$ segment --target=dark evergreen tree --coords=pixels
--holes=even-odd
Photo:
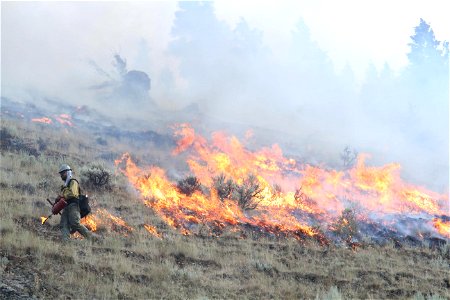
[[[441,42],[436,39],[433,31],[429,24],[420,18],[420,24],[415,29],[415,34],[411,36],[410,51],[408,54],[409,64],[404,77],[405,82],[409,88],[409,93],[407,93],[413,112],[426,121],[439,121],[439,116],[446,119],[441,121],[448,124],[448,93],[449,87],[448,42]]]
[[[420,24],[415,29],[415,34],[411,36],[410,51],[408,54],[408,58],[410,63],[410,68],[415,69],[419,68],[421,69],[439,71],[448,73],[448,42],[441,43],[440,41],[436,40],[433,29],[422,19],[420,19]]]
[[[439,170],[437,167],[434,175],[441,177],[446,176],[448,182],[449,120],[449,46],[447,41],[441,42],[436,39],[433,30],[429,24],[422,19],[420,19],[419,25],[415,27],[414,35],[411,36],[410,49],[408,54],[409,64],[402,76],[402,85],[404,90],[402,96],[409,102],[409,121],[403,130],[408,131],[413,142],[422,146],[424,150],[434,153],[434,160],[439,163]]]
[[[448,42],[441,42],[436,40],[432,27],[422,19],[420,19],[420,24],[415,27],[415,33],[411,36],[410,49],[408,56],[409,64],[405,73],[405,79],[410,86],[415,86],[414,95],[409,95],[422,103],[425,99],[430,104],[430,100],[440,102],[443,98],[448,102],[449,78],[449,49]],[[434,104],[439,105],[439,103]]]

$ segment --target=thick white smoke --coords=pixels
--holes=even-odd
[[[382,69],[370,67],[364,82],[358,81],[350,65],[337,74],[330,55],[320,47],[305,21],[299,18],[291,28],[288,41],[276,50],[267,41],[267,34],[274,35],[275,31],[266,32],[253,26],[244,17],[232,24],[218,18],[214,3],[184,2],[134,2],[120,3],[88,2],[10,2],[2,4],[2,96],[22,101],[38,102],[48,98],[69,103],[84,104],[102,110],[112,117],[132,117],[140,120],[142,127],[150,127],[159,121],[175,122],[193,120],[208,130],[221,129],[237,132],[252,128],[262,143],[280,143],[288,153],[314,163],[324,162],[333,167],[341,167],[340,154],[347,145],[361,152],[373,153],[371,163],[380,165],[394,161],[402,163],[404,178],[440,191],[448,191],[448,65],[446,75],[447,83],[434,86],[433,82],[441,80],[434,71],[410,73],[407,68],[393,70],[387,65]],[[136,93],[134,78],[146,83],[144,72],[151,81],[147,96]],[[391,38],[386,38],[386,47],[393,47]],[[411,36],[419,22],[411,24]],[[342,43],[359,43],[357,38]],[[419,79],[410,74],[421,74]],[[132,71],[141,71],[126,77]],[[378,32],[366,32],[374,36]],[[117,65],[122,59],[124,66]],[[305,20],[311,19],[311,12]]]

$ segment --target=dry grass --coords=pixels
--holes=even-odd
[[[93,208],[105,208],[128,223],[134,230],[127,235],[108,228],[98,232],[103,236],[102,242],[92,243],[77,238],[67,245],[60,241],[57,215],[53,217],[42,227],[39,218],[51,212],[45,198],[53,198],[61,182],[55,171],[62,161],[74,165],[75,171],[94,161],[113,167],[112,161],[103,159],[101,155],[129,150],[126,146],[112,139],[106,139],[107,146],[91,143],[95,138],[77,130],[62,132],[47,129],[42,132],[40,125],[16,123],[2,120],[2,128],[21,140],[24,149],[16,149],[2,142],[0,173],[1,198],[0,215],[0,294],[0,298],[17,299],[21,297],[92,299],[291,299],[303,298],[314,299],[340,299],[350,298],[379,299],[394,298],[437,299],[450,297],[449,246],[438,250],[404,247],[399,249],[391,245],[382,247],[368,246],[355,250],[334,246],[321,246],[311,241],[303,243],[292,239],[274,239],[250,235],[245,240],[231,233],[218,238],[207,236],[184,236],[168,227],[163,221],[141,202],[138,195],[127,186],[125,178],[114,174],[112,190],[92,191]],[[152,224],[163,236],[162,240],[153,236],[144,229],[143,224]],[[157,162],[162,159],[163,149],[154,150],[155,156],[146,158]],[[146,155],[142,149],[137,149],[136,153],[142,153],[141,159]]]

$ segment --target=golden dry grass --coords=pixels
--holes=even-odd
[[[277,239],[250,234],[244,239],[230,232],[220,237],[213,237],[206,235],[184,236],[168,227],[162,220],[140,201],[139,195],[128,186],[124,178],[115,174],[113,189],[101,192],[90,191],[94,208],[104,208],[125,221],[135,229],[127,233],[106,227],[101,228],[102,241],[93,243],[75,238],[68,244],[62,243],[59,236],[59,216],[53,216],[43,227],[39,217],[49,214],[50,208],[45,199],[54,197],[60,184],[60,179],[55,171],[60,163],[66,162],[74,166],[75,171],[90,162],[97,161],[112,166],[112,162],[101,158],[102,154],[127,152],[127,142],[108,139],[105,146],[94,144],[92,136],[75,129],[60,132],[50,127],[2,120],[2,129],[21,140],[22,149],[15,149],[2,138],[0,174],[1,197],[0,216],[0,298],[17,299],[21,297],[88,299],[339,299],[355,298],[368,299],[412,298],[417,299],[431,299],[450,298],[450,251],[448,245],[435,251],[424,247],[365,246],[356,250],[333,246],[322,246],[312,241],[301,242],[291,239]],[[163,163],[163,149],[154,149],[146,154],[144,145],[136,150],[137,156]],[[153,236],[144,229],[143,224],[152,224],[163,236],[162,240]],[[39,150],[39,139],[44,140],[46,147]]]

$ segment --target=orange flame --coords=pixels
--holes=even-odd
[[[70,115],[66,114],[61,114],[58,116],[56,116],[56,120],[63,125],[67,125],[68,126],[73,127],[72,119]]]
[[[81,220],[81,224],[82,224],[88,228],[90,230],[94,232],[97,231],[97,228],[100,223],[100,220],[94,214],[90,214]]]
[[[41,117],[43,118],[34,118],[33,117],[32,122],[36,122],[48,124],[52,124],[52,120],[50,118],[46,117]]]
[[[113,215],[108,212],[104,209],[98,209],[97,211],[99,215],[103,216],[105,219],[109,219],[110,224],[112,224],[114,228],[115,228],[121,231],[125,230],[126,232],[130,232],[134,230],[131,226],[130,226],[123,220],[119,217]]]
[[[450,221],[444,221],[437,218],[436,218],[434,219],[433,220],[433,224],[434,226],[441,235],[446,237],[449,238],[450,238]]]
[[[72,117],[70,115],[66,114],[61,114],[53,117],[55,117],[55,118],[60,124],[65,125],[72,127],[74,126],[72,121]],[[41,117],[43,118],[34,118],[30,121],[35,122],[36,122],[48,124],[53,124],[53,120],[51,118],[45,117]]]
[[[151,234],[156,237],[160,238],[161,239],[162,237],[160,233],[158,233],[155,227],[147,224],[144,224],[144,228]]]
[[[226,226],[249,225],[277,234],[297,233],[301,235],[320,236],[319,232],[310,226],[314,224],[310,216],[314,216],[314,221],[330,225],[346,207],[355,206],[368,214],[382,216],[386,214],[406,213],[415,214],[444,214],[448,205],[448,198],[432,191],[405,183],[400,177],[400,164],[390,164],[380,167],[369,167],[365,165],[366,155],[360,155],[356,165],[348,171],[329,170],[308,165],[300,165],[295,160],[284,157],[281,149],[277,144],[254,151],[245,148],[235,136],[230,137],[221,132],[213,132],[211,145],[188,124],[182,124],[175,127],[175,135],[178,139],[178,145],[172,153],[177,155],[185,151],[188,155],[187,163],[191,171],[198,179],[202,185],[210,188],[211,193],[207,196],[197,190],[190,196],[181,193],[174,184],[167,178],[164,169],[154,166],[145,171],[139,168],[132,160],[130,154],[126,153],[115,162],[119,169],[142,195],[145,205],[154,209],[168,225],[181,230],[183,234],[190,234],[197,228],[196,224],[206,224],[214,231],[220,230]],[[213,178],[221,174],[240,185],[253,173],[260,188],[257,208],[251,212],[242,210],[235,200],[225,199],[221,200],[213,185]],[[368,215],[364,215],[362,219],[369,219]],[[281,188],[275,189],[274,184]]]
[[[117,231],[126,234],[134,230],[131,226],[130,226],[123,220],[119,217],[115,216],[110,213],[105,209],[97,209],[95,212],[88,215],[81,220],[81,224],[85,225],[89,229],[94,232],[98,230],[101,225],[105,226],[109,226],[113,231]]]
[[[45,222],[48,218],[49,217],[40,217],[41,219],[41,224],[44,224]]]

